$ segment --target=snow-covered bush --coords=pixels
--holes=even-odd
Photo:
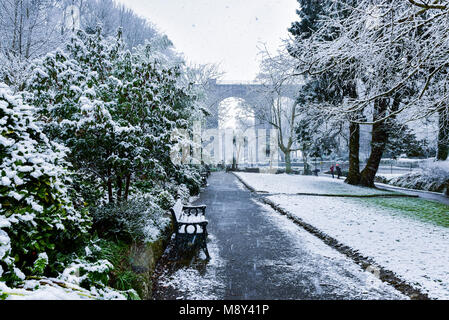
[[[62,273],[60,277],[61,279],[81,286],[85,288],[90,288],[91,286],[98,287],[104,287],[108,285],[109,277],[109,273],[113,268],[112,264],[106,260],[100,260],[93,262],[89,262],[77,259],[68,266]]]
[[[137,293],[133,290],[120,291],[107,287],[100,288],[92,287],[88,289],[83,288],[75,284],[58,279],[52,278],[41,278],[39,279],[25,280],[21,286],[16,288],[7,286],[4,282],[0,282],[0,300],[8,299],[17,300],[115,300],[138,299]]]
[[[175,204],[175,200],[173,196],[171,195],[169,191],[165,190],[164,190],[157,195],[157,202],[160,207],[164,210],[168,210],[169,209]]]
[[[159,239],[161,234],[168,226],[171,220],[166,211],[159,206],[157,197],[147,194],[130,200],[121,204],[109,205],[92,209],[92,214],[94,227],[102,236],[115,238],[118,237],[125,240],[130,239],[134,240],[151,242]]]
[[[11,55],[7,55],[0,50],[0,82],[5,83],[10,86],[11,90],[18,91],[22,87],[26,80],[29,75],[29,70],[30,64],[28,60],[21,57],[18,57],[12,54]]]
[[[48,255],[44,252],[45,253],[40,253],[37,258],[33,265],[32,273],[35,275],[40,276],[44,274],[45,270],[48,265]]]
[[[67,168],[69,164],[65,161],[66,155],[66,150],[63,146],[49,140],[36,124],[33,114],[33,107],[24,105],[19,97],[13,96],[11,91],[5,84],[0,84],[0,272],[0,279],[13,280],[24,279],[25,275],[36,273],[41,275],[45,267],[42,263],[44,253],[48,254],[47,261],[51,265],[55,260],[55,254],[59,252],[66,252],[80,239],[86,234],[90,223],[85,211],[81,208],[74,208],[69,190],[71,183],[70,176]]]
[[[181,198],[181,200],[184,204],[187,203],[190,197],[190,193],[189,190],[185,184],[182,184],[178,186],[177,191],[177,195],[180,200]]]
[[[129,276],[129,271],[123,269],[123,263],[127,261],[126,256],[126,246],[122,247],[121,243],[113,242],[105,240],[96,239],[91,241],[87,246],[73,254],[71,262],[69,262],[63,272],[58,276],[58,280],[89,290],[93,295],[102,298],[110,299],[121,298],[120,295],[129,299],[139,299],[137,292],[131,288],[137,284],[123,284],[123,277]],[[134,279],[138,278],[135,275],[131,275]]]
[[[195,195],[199,194],[200,190],[201,182],[200,168],[192,166],[184,165],[180,165],[179,167],[178,165],[177,176],[177,181],[179,181],[179,183],[184,184],[188,189],[190,193],[190,195]]]
[[[35,63],[24,95],[28,101],[36,105],[46,133],[53,139],[67,146],[71,151],[69,159],[80,177],[78,183],[80,191],[87,191],[91,205],[120,202],[127,199],[137,186],[144,184],[148,190],[160,182],[167,182],[176,177],[177,167],[171,162],[170,151],[176,142],[172,135],[172,131],[179,128],[189,130],[188,126],[193,114],[197,113],[196,96],[191,89],[192,85],[183,79],[181,62],[162,58],[151,45],[140,46],[131,52],[124,49],[120,30],[116,38],[104,39],[99,28],[95,34],[89,35],[80,31],[70,41],[64,51],[59,50],[49,54]],[[96,200],[88,190],[98,191]],[[189,188],[194,188],[195,183],[191,180]],[[177,179],[181,183],[185,181]]]
[[[114,276],[115,268],[112,263],[103,257],[111,258],[108,253],[103,252],[103,248],[97,245],[98,241],[91,241],[86,247],[80,247],[77,251],[70,254],[62,272],[55,277],[49,278],[41,275],[41,272],[35,272],[36,277],[22,281],[19,287],[9,287],[4,283],[0,281],[0,299],[68,299],[72,300],[87,299],[97,299],[101,300],[118,299],[122,300],[129,299],[139,299],[137,292],[130,287],[119,289],[110,287],[111,281]],[[40,255],[33,266],[41,271],[43,271],[48,262],[48,258],[45,253]],[[122,254],[118,259],[123,260]]]
[[[388,183],[396,186],[420,190],[424,190],[438,192],[447,192],[449,185],[449,161],[436,161],[434,162],[428,162],[422,165],[420,170],[411,172],[407,174],[390,179]]]

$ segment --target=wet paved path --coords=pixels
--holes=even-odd
[[[208,246],[213,260],[204,262],[202,253],[187,264],[163,262],[159,267],[159,274],[155,282],[154,299],[161,299],[352,299],[400,299],[406,298],[389,285],[383,283],[370,273],[366,272],[353,262],[299,227],[285,217],[268,207],[259,203],[234,175],[219,172],[212,174],[208,181],[209,185],[195,203],[207,205],[208,228],[210,240]]]

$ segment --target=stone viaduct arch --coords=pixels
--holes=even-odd
[[[254,143],[253,149],[255,154],[251,162],[252,163],[266,162],[264,155],[266,147],[269,144],[270,134],[266,129],[271,129],[271,125],[265,121],[261,121],[260,117],[258,117],[257,112],[262,107],[268,103],[262,99],[266,99],[266,95],[262,98],[262,93],[264,88],[263,84],[233,81],[231,82],[217,82],[216,79],[208,79],[207,104],[211,115],[206,118],[206,129],[218,129],[219,125],[219,106],[222,101],[228,98],[238,98],[243,99],[248,106],[253,110],[255,114],[254,141],[248,143]],[[234,155],[230,154],[229,140],[225,143],[224,133],[220,133],[218,139],[220,141],[211,142],[215,139],[210,139],[211,144],[214,144],[214,153],[219,162],[230,163],[235,155],[235,150],[232,151]],[[282,96],[295,100],[301,86],[295,85],[287,85],[282,88]],[[264,112],[271,112],[269,106],[265,106],[269,109]],[[248,151],[243,150],[243,153],[248,153]]]
[[[212,114],[207,120],[207,128],[218,128],[219,104],[224,100],[228,98],[239,98],[244,100],[253,110],[257,111],[257,107],[261,107],[264,102],[261,97],[261,94],[264,88],[262,84],[246,82],[228,82],[218,83],[216,79],[209,79],[208,84],[208,99],[207,104]],[[295,99],[300,86],[290,85],[283,86],[283,92],[282,96],[293,99]],[[256,128],[263,128],[268,129],[272,127],[268,124],[262,123],[255,114],[256,122]]]

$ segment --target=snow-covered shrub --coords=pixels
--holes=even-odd
[[[37,258],[33,265],[32,273],[39,276],[43,275],[46,267],[47,267],[48,263],[48,255],[44,252],[45,253],[40,253]]]
[[[202,181],[200,173],[200,169],[196,167],[185,165],[183,165],[178,167],[177,175],[177,179],[178,183],[183,184],[188,188],[190,195],[195,195],[199,194]]]
[[[111,262],[105,259],[103,248],[97,245],[98,240],[90,242],[88,246],[80,247],[77,252],[73,252],[68,256],[62,272],[55,277],[49,278],[41,275],[48,262],[48,258],[45,253],[40,254],[33,267],[40,270],[33,273],[38,276],[21,282],[20,288],[9,287],[4,283],[0,281],[0,300],[9,298],[20,299],[77,299],[115,299],[139,299],[138,293],[129,286],[123,289],[111,288],[111,278],[114,278],[114,274],[115,268]],[[115,258],[123,261],[123,254]]]
[[[183,76],[181,62],[161,59],[150,44],[138,47],[131,52],[124,49],[120,31],[115,38],[104,39],[99,28],[95,33],[90,35],[80,31],[67,44],[66,49],[50,53],[34,63],[25,96],[27,100],[36,106],[45,131],[51,138],[66,145],[71,151],[69,159],[81,178],[79,185],[80,190],[93,190],[102,192],[91,198],[91,205],[100,205],[106,201],[110,203],[126,200],[129,196],[142,181],[149,181],[149,189],[159,182],[169,182],[176,174],[177,169],[171,160],[170,151],[176,142],[171,133],[178,128],[189,130],[189,123],[193,113],[197,111],[196,96]],[[192,180],[188,187],[193,189],[195,184]]]
[[[18,91],[22,87],[26,80],[29,76],[29,70],[30,64],[29,60],[16,56],[13,54],[6,55],[1,49],[0,52],[0,82],[6,83],[14,91]]]
[[[102,239],[97,239],[92,241],[83,249],[72,255],[73,259],[67,265],[63,272],[58,277],[58,279],[76,286],[87,289],[96,296],[104,298],[114,298],[114,295],[122,295],[130,299],[139,299],[137,292],[131,288],[137,287],[137,283],[124,283],[123,278],[129,276],[130,270],[122,270],[130,267],[126,265],[127,245],[123,246],[121,242],[113,241],[109,241]],[[130,274],[134,281],[137,281],[137,277],[133,274]]]
[[[189,197],[190,199],[190,194],[189,190],[185,184],[182,184],[178,186],[177,191],[177,195],[180,200],[181,198],[181,200],[184,204],[188,203]]]
[[[407,174],[390,179],[388,183],[396,186],[420,190],[424,190],[438,192],[443,192],[447,191],[449,184],[449,161],[436,161],[432,162],[428,162],[422,165],[420,170],[414,171]]]
[[[384,176],[380,175],[376,175],[375,178],[375,182],[381,183],[388,184],[390,179]]]
[[[164,210],[168,210],[175,204],[175,200],[173,196],[166,190],[164,190],[157,195],[157,204]]]
[[[105,260],[100,260],[93,262],[84,261],[78,259],[68,266],[62,273],[60,277],[63,280],[79,285],[84,288],[97,287],[105,287],[108,285],[109,277],[109,273],[113,267],[109,261]]]
[[[151,242],[159,239],[162,231],[165,230],[170,223],[170,219],[165,210],[158,205],[158,198],[147,194],[120,204],[111,204],[96,208],[92,210],[94,229],[99,231],[100,235],[108,237],[118,237],[125,240],[130,239],[134,240],[147,241]]]
[[[33,107],[24,105],[18,97],[12,95],[11,91],[5,84],[0,84],[0,277],[11,280],[23,279],[25,274],[42,273],[42,268],[33,265],[40,254],[47,252],[50,264],[54,261],[56,252],[64,252],[72,247],[76,240],[82,238],[87,232],[90,222],[84,210],[74,208],[68,189],[71,183],[66,160],[66,149],[62,146],[49,140],[36,124],[33,114]]]
[[[8,287],[5,283],[0,282],[0,300],[6,299],[21,300],[115,300],[138,299],[138,297],[134,290],[121,291],[115,290],[109,287],[99,288],[93,287],[86,289],[72,283],[64,281],[60,279],[50,278],[41,278],[39,279],[25,280],[19,288]]]

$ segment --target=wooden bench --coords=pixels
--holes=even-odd
[[[185,251],[190,249],[199,248],[203,249],[207,259],[211,259],[207,247],[207,226],[208,222],[205,217],[206,205],[196,206],[184,206],[179,199],[170,210],[174,220],[175,236],[175,244],[178,256],[179,251],[183,250]]]

